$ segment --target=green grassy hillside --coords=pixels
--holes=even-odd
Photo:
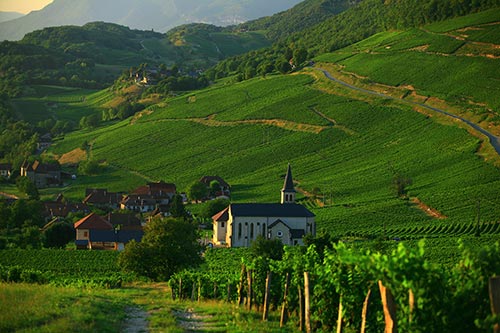
[[[500,76],[500,63],[498,59],[500,52],[498,48],[500,10],[491,10],[411,30],[383,32],[336,52],[319,56],[317,61],[332,62],[341,66],[344,72],[351,72],[363,78],[364,83],[375,82],[408,89],[407,94],[415,93],[427,98],[431,97],[440,99],[458,108],[459,112],[485,127],[496,126],[496,134],[500,133],[499,129],[500,123],[500,87],[498,83]]]
[[[316,213],[319,227],[337,234],[344,234],[355,231],[367,234],[379,234],[383,228],[436,227],[471,223],[475,220],[477,200],[481,200],[481,222],[495,223],[500,217],[498,190],[500,186],[500,171],[477,157],[476,152],[481,142],[462,129],[452,125],[443,125],[409,107],[385,100],[371,100],[349,93],[327,80],[316,81],[311,75],[302,74],[255,79],[225,87],[207,89],[188,96],[182,96],[150,108],[139,118],[90,132],[80,132],[70,135],[53,148],[55,153],[62,153],[80,146],[83,140],[92,140],[92,156],[122,170],[126,170],[155,179],[175,182],[181,190],[203,175],[216,174],[226,179],[233,187],[234,202],[277,202],[287,162],[292,164],[298,188],[305,193],[317,192],[318,200],[307,199],[304,203]],[[407,187],[409,198],[416,198],[446,218],[434,219],[415,203],[396,196],[391,186],[396,173],[412,179],[412,185]]]

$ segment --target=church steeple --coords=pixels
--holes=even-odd
[[[292,165],[288,164],[288,169],[285,178],[283,187],[281,191],[281,204],[295,203],[295,198],[296,192],[294,188],[292,175],[291,166]]]

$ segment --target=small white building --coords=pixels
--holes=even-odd
[[[291,166],[289,164],[281,194],[281,203],[241,204],[232,204],[227,208],[213,216],[213,242],[216,246],[239,247],[247,247],[260,235],[269,239],[280,239],[284,245],[303,245],[303,236],[307,234],[315,235],[316,231],[315,220],[315,215],[302,205],[295,203],[295,198],[296,192],[294,188],[291,170]]]

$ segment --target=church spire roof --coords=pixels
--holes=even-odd
[[[296,192],[294,187],[292,175],[291,166],[292,165],[288,164],[288,168],[287,173],[285,177],[284,186],[283,184],[282,192]]]

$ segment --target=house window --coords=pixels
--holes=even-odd
[[[254,225],[255,224],[251,223],[250,228],[250,239],[253,239],[254,237]]]
[[[225,227],[225,223],[223,222],[221,222],[221,228],[224,228]]]
[[[241,239],[242,231],[242,227],[241,223],[239,224],[238,225],[238,239]]]
[[[282,231],[278,231],[277,233],[277,237],[281,237],[279,238],[283,237],[283,232]]]
[[[83,237],[88,238],[88,231],[84,231],[83,233]]]
[[[262,227],[262,236],[265,237],[266,235],[266,224],[263,224]]]

